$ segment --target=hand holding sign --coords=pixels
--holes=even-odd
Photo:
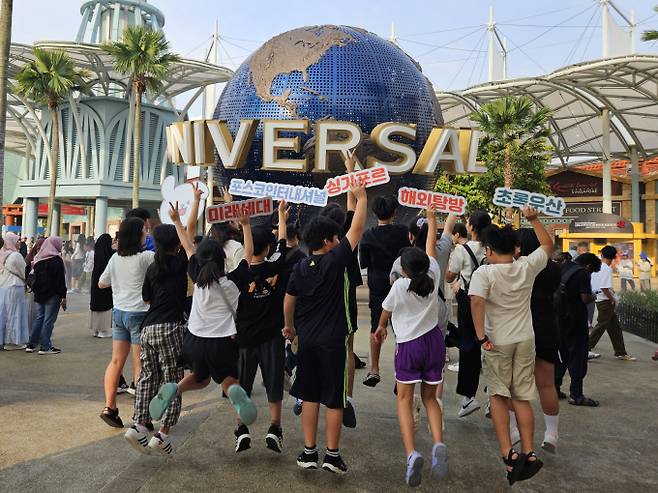
[[[187,224],[192,208],[192,202],[208,196],[208,187],[202,182],[186,183],[176,186],[176,180],[174,176],[169,176],[163,181],[161,191],[163,199],[159,209],[159,213],[161,221],[166,224],[172,224],[169,211],[171,205],[177,203],[182,224]],[[197,217],[201,217],[204,206],[202,201],[197,212]]]
[[[493,204],[503,207],[513,207],[522,208],[528,205],[545,214],[550,216],[559,217],[563,215],[566,205],[562,198],[552,196],[548,197],[540,193],[534,193],[523,190],[497,187],[493,199]]]
[[[523,209],[523,213],[525,218],[530,222],[538,218],[538,212],[534,207],[530,206],[525,206]]]

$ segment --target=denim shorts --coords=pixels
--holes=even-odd
[[[124,341],[129,341],[133,344],[141,344],[141,326],[147,312],[130,312],[124,311],[114,308],[112,312],[112,336],[113,340]]]

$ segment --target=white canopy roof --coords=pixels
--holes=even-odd
[[[602,130],[601,113],[604,108],[609,108],[611,135],[610,144],[611,158],[629,158],[631,146],[635,145],[641,159],[658,153],[658,56],[644,55],[633,55],[577,64],[556,71],[545,76],[494,82],[480,85],[459,92],[437,92],[446,126],[463,127],[477,126],[469,118],[470,114],[484,103],[509,95],[522,95],[530,97],[537,105],[550,108],[554,113],[550,123],[552,132],[550,138],[556,156],[565,166],[572,157],[593,157],[602,155]]]

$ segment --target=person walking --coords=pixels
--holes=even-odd
[[[35,308],[35,315],[31,330],[30,339],[25,352],[34,352],[39,344],[39,355],[59,354],[62,350],[52,345],[51,338],[60,307],[66,311],[66,296],[67,292],[64,265],[61,257],[62,239],[56,236],[51,236],[45,240],[34,260],[32,289],[34,294]]]
[[[630,285],[631,290],[635,290],[635,283],[633,277],[633,261],[629,259],[628,253],[625,250],[622,254],[622,258],[617,266],[617,270],[620,276],[621,282],[621,288],[622,292],[627,291],[627,285]]]
[[[607,331],[614,349],[614,355],[616,359],[627,361],[635,361],[636,359],[627,353],[625,347],[623,333],[616,314],[615,309],[617,301],[613,288],[612,271],[611,265],[617,254],[617,250],[614,246],[608,245],[601,250],[601,270],[592,274],[591,279],[592,289],[596,297],[596,306],[598,314],[597,319],[597,323],[590,333],[589,338],[589,348],[591,352],[596,346],[604,332]]]
[[[76,242],[74,251],[71,257],[71,292],[79,292],[79,284],[83,271],[83,267],[85,255],[85,251],[84,247],[86,242],[84,234],[79,236]]]
[[[119,228],[119,238],[117,255],[112,256],[99,279],[98,286],[101,289],[112,287],[113,301],[114,306],[112,315],[113,323],[113,343],[112,358],[106,369],[104,379],[105,407],[99,417],[110,426],[122,428],[123,424],[116,403],[117,386],[124,366],[132,347],[132,354],[134,382],[138,382],[140,374],[141,326],[148,309],[142,298],[142,288],[147,270],[153,261],[154,253],[149,250],[143,250],[147,233],[144,221],[136,217],[131,217],[123,220]]]
[[[27,313],[25,299],[25,260],[18,250],[19,237],[15,234],[10,232],[4,236],[4,243],[0,251],[0,347],[6,350],[24,349],[29,337],[29,329],[27,323]]]
[[[94,244],[93,239],[89,238],[85,244],[85,255],[83,263],[83,272],[80,283],[79,288],[82,291],[89,292],[87,287],[87,283],[90,282],[92,271],[93,273],[94,261]]]
[[[34,260],[46,239],[43,237],[39,237],[34,244],[25,258],[26,265],[25,270],[25,274],[26,284],[28,284],[28,279],[33,267]],[[27,286],[25,299],[28,323],[27,322],[28,331],[31,331],[32,324],[34,320],[35,312],[34,294],[30,286]]]
[[[642,292],[646,292],[651,291],[651,276],[652,262],[648,257],[645,252],[641,252],[640,256],[640,260],[638,263],[640,284],[640,288]]]
[[[101,338],[111,337],[113,300],[112,295],[112,288],[108,287],[103,289],[99,288],[98,283],[100,277],[114,253],[112,237],[106,233],[100,236],[96,242],[94,248],[93,268],[91,274],[90,301],[90,308],[89,327],[94,337]]]

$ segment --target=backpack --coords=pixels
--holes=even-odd
[[[559,329],[564,333],[570,331],[574,325],[574,318],[568,298],[567,289],[567,284],[574,275],[584,269],[580,266],[576,266],[562,274],[560,284],[554,295],[554,305],[556,312],[556,316]]]
[[[460,341],[460,348],[465,351],[470,351],[475,343],[476,335],[471,312],[470,300],[468,294],[468,288],[470,284],[464,277],[460,275],[463,285],[456,294],[456,298],[458,306],[457,312],[458,324],[457,331]],[[473,268],[471,275],[471,279],[474,272],[487,260],[483,258],[482,262],[478,262],[471,248],[466,244],[462,245],[470,257]]]

